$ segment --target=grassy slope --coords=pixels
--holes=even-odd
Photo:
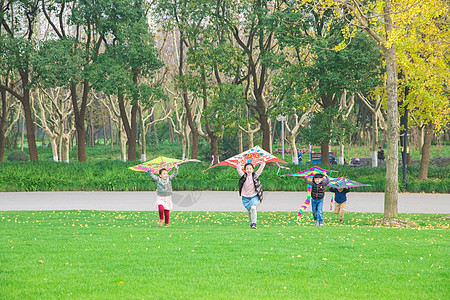
[[[420,224],[420,229],[375,228],[366,225],[381,215],[348,213],[344,225],[337,225],[335,216],[330,213],[325,214],[326,227],[312,227],[310,214],[305,215],[301,224],[296,223],[294,213],[259,213],[258,230],[249,229],[246,213],[226,213],[172,212],[171,227],[163,228],[156,227],[156,212],[49,211],[45,212],[0,212],[0,299],[67,298],[65,297],[104,299],[122,298],[133,299],[176,298],[258,299],[341,298],[364,299],[413,298],[443,299],[448,297],[449,257],[449,221],[440,219],[438,215],[403,215]]]

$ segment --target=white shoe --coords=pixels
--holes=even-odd
[[[319,223],[316,219],[315,222],[315,226],[319,226]]]
[[[319,226],[324,226],[324,224],[322,223],[320,223]]]

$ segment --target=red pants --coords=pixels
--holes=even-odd
[[[169,210],[165,210],[163,205],[158,205],[158,208],[160,220],[163,220],[165,217],[165,223],[166,225],[169,224],[169,220],[170,216],[169,215],[170,211]]]

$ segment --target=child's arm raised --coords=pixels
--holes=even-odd
[[[241,178],[244,174],[242,163],[244,161],[240,160],[239,160],[236,167],[237,171],[240,177],[241,175]]]
[[[255,175],[259,177],[263,170],[266,164],[265,158],[264,156],[263,161],[260,165],[258,169],[255,173],[257,174]]]
[[[159,177],[155,175],[154,174],[151,170],[152,169],[147,169],[147,171],[152,179],[155,181],[157,181]]]
[[[178,170],[178,165],[175,165],[174,169],[175,167],[175,169],[173,173],[169,176],[169,180],[171,181],[172,180],[177,176]]]
[[[304,180],[306,184],[312,185],[312,179],[310,179],[307,177],[306,176]]]

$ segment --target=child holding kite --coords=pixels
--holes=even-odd
[[[335,214],[339,214],[340,217],[339,222],[342,223],[345,212],[347,197],[347,193],[349,192],[349,188],[337,188],[331,187],[329,188],[330,192],[331,192],[335,194],[335,198],[334,200],[335,204],[335,208],[334,212]]]
[[[154,175],[152,171],[148,169],[148,172],[157,185],[156,205],[158,209],[160,219],[157,226],[161,226],[165,220],[165,226],[169,226],[170,211],[173,207],[172,200],[172,188],[171,181],[177,176],[178,170],[178,165],[175,165],[175,170],[172,175],[169,176],[167,169],[163,168],[159,170],[159,176]]]
[[[265,157],[258,170],[254,173],[254,166],[250,163],[246,163],[242,169],[242,159],[237,165],[237,172],[241,177],[239,180],[239,195],[242,196],[242,202],[244,206],[248,211],[249,218],[252,230],[257,228],[257,213],[256,209],[258,204],[262,201],[263,197],[263,193],[261,184],[258,178],[262,172],[265,166]]]
[[[323,226],[323,201],[325,194],[324,187],[329,181],[327,176],[322,174],[316,173],[312,180],[306,177],[305,178],[306,183],[312,186],[311,195],[312,200],[311,204],[313,216],[315,222],[315,226]]]

